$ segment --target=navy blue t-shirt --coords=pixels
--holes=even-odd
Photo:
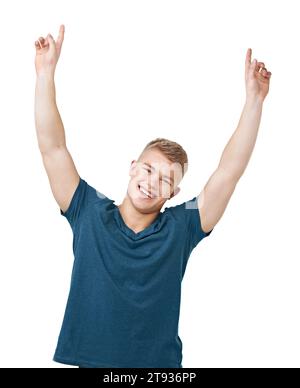
[[[53,360],[62,363],[87,367],[123,367],[182,368],[182,343],[178,333],[181,292],[181,283],[191,251],[202,239],[210,234],[213,229],[206,234],[202,229],[196,197],[179,205],[165,208],[150,225],[140,232],[136,233],[126,225],[115,202],[96,190],[80,177],[79,183],[73,195],[68,209],[64,212],[60,209],[60,214],[67,218],[73,233],[73,247],[74,259],[69,294],[64,317]]]

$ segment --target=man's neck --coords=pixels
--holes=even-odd
[[[151,213],[142,213],[135,209],[127,195],[126,195],[122,202],[118,207],[123,220],[127,226],[131,229],[136,233],[140,232],[146,228],[151,225],[158,215],[160,211],[158,211]]]

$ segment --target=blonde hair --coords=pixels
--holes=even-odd
[[[162,152],[171,162],[180,164],[182,169],[182,177],[186,173],[188,165],[188,158],[186,152],[181,145],[174,141],[169,140],[165,138],[157,138],[147,143],[141,154],[146,150],[153,148],[155,148]]]

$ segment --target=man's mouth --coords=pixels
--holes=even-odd
[[[150,193],[150,192],[145,189],[139,185],[138,184],[138,188],[141,193],[142,193],[145,198],[147,198],[152,199],[153,197]]]

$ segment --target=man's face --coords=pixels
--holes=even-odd
[[[127,193],[134,207],[141,212],[146,213],[154,212],[160,210],[164,203],[179,192],[179,188],[178,185],[182,178],[181,164],[177,163],[174,163],[167,159],[164,154],[157,149],[152,149],[145,150],[137,161],[134,160],[131,165],[129,174],[131,178],[128,186]]]

